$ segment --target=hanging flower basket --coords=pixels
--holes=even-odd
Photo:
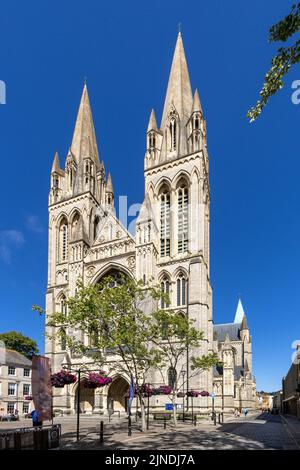
[[[25,395],[24,398],[24,400],[29,401],[33,400],[33,397],[29,395]]]
[[[150,388],[152,387],[146,384],[145,384],[140,387],[140,388],[144,397],[149,397],[153,395],[153,388]]]
[[[85,388],[94,389],[105,386],[112,382],[112,378],[107,376],[107,373],[104,371],[99,371],[99,373],[97,373],[91,372],[86,380],[85,379],[84,386]]]
[[[191,390],[189,391],[188,391],[186,395],[189,397],[195,398],[199,396],[200,394],[200,392],[195,390]]]
[[[56,388],[62,388],[66,385],[71,384],[76,382],[77,378],[76,376],[65,370],[62,370],[59,372],[51,375],[51,385]]]
[[[164,386],[164,385],[154,389],[153,390],[153,394],[156,395],[169,395],[171,394],[173,390],[171,386]]]
[[[201,391],[200,394],[203,398],[204,397],[210,396],[209,392],[205,391]]]
[[[185,393],[183,392],[178,392],[177,395],[178,398],[182,398],[185,397]]]

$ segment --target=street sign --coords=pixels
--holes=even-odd
[[[211,396],[213,399],[214,399],[216,395],[214,394],[216,393],[212,393]]]
[[[173,409],[173,404],[169,403],[171,404],[165,404],[165,410],[168,411],[172,411]]]

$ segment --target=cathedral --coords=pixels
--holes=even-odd
[[[174,53],[160,126],[156,123],[155,110],[151,111],[146,136],[146,147],[144,159],[145,195],[136,223],[134,237],[116,216],[112,178],[105,170],[104,161],[100,162],[91,108],[86,83],[83,90],[71,145],[67,153],[63,169],[60,164],[57,152],[53,161],[49,199],[49,226],[48,281],[46,299],[46,310],[48,314],[59,311],[66,312],[66,298],[75,294],[77,279],[82,279],[85,285],[97,283],[103,276],[120,272],[147,283],[151,280],[169,294],[171,303],[168,307],[195,321],[194,325],[205,334],[196,355],[205,355],[216,351],[223,365],[197,375],[190,374],[188,354],[185,366],[186,377],[190,376],[186,386],[190,390],[208,391],[210,396],[195,397],[193,406],[205,414],[213,409],[232,412],[236,409],[255,408],[256,392],[255,381],[252,371],[252,343],[248,325],[240,300],[233,323],[214,325],[212,311],[212,290],[210,280],[210,206],[209,163],[206,133],[206,123],[197,89],[192,91],[181,33],[179,32]],[[126,393],[129,387],[129,377],[111,373],[112,383],[100,389],[90,390],[76,384],[54,390],[54,412],[65,414],[75,413],[78,385],[80,389],[81,412],[107,414],[109,409],[122,412],[126,411]],[[67,350],[66,344],[46,337],[45,354],[51,359],[52,371],[57,372],[64,366],[74,369],[81,367],[93,368],[92,359]],[[163,409],[169,397],[151,397],[151,407]],[[149,383],[157,384],[161,379],[154,369],[149,376]],[[67,331],[71,335],[83,335],[77,331]]]

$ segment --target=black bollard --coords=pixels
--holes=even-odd
[[[129,416],[128,419],[128,436],[131,436],[132,435],[131,420],[131,416]]]
[[[164,429],[166,429],[166,417],[164,417]]]
[[[216,412],[214,412],[214,424],[216,427]]]
[[[222,423],[224,423],[224,413],[221,414],[222,418]]]
[[[196,426],[197,422],[197,415],[195,415],[194,418],[194,426]]]
[[[218,423],[221,424],[221,415],[219,412],[218,417]]]
[[[103,443],[104,441],[104,424],[102,420],[100,423],[100,443]]]

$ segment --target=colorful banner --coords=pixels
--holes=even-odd
[[[50,380],[51,376],[51,370],[50,359],[42,356],[33,356],[32,363],[32,393],[35,410],[37,411],[38,415],[39,421],[52,420],[52,388]]]

